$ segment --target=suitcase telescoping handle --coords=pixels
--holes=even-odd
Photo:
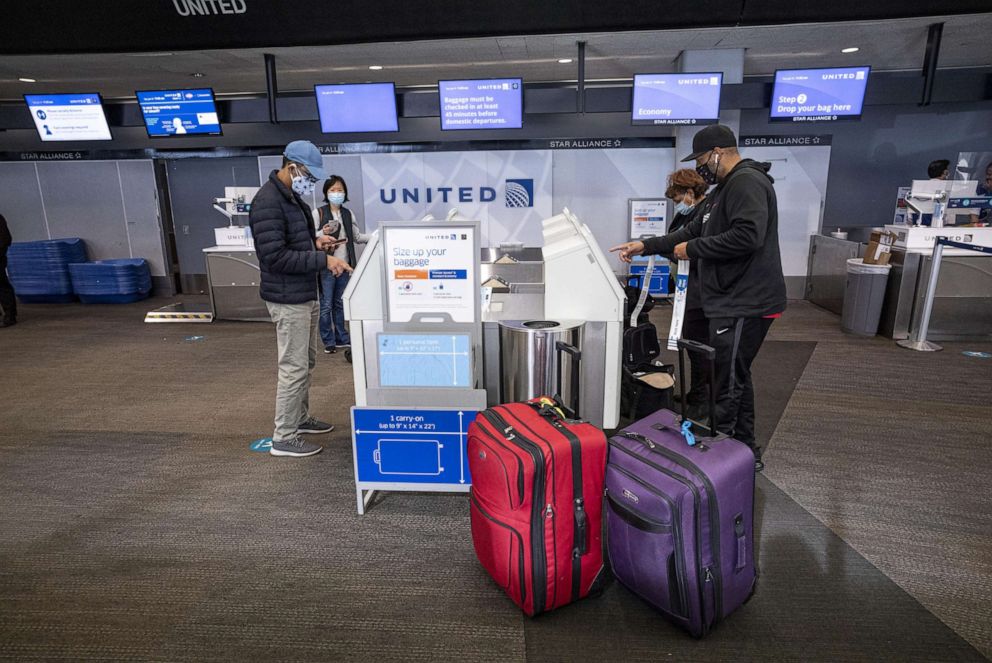
[[[682,422],[688,421],[685,412],[687,407],[686,398],[686,377],[684,359],[685,352],[691,352],[703,356],[707,361],[708,368],[709,414],[709,421],[710,437],[717,437],[716,418],[715,362],[716,351],[713,347],[688,339],[680,339],[677,341],[678,351],[680,396],[682,411]]]
[[[582,356],[581,351],[574,346],[562,341],[556,341],[557,368],[556,387],[556,399],[563,403],[562,408],[570,418],[575,419],[579,418],[580,396],[580,364]],[[573,358],[571,369],[572,407],[569,407],[562,402],[562,380],[563,354],[568,354]]]

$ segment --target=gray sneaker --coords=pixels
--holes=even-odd
[[[298,430],[298,434],[321,434],[330,432],[334,429],[333,425],[319,420],[313,417],[310,417],[299,425]]]
[[[291,439],[282,441],[273,441],[270,454],[274,456],[297,457],[302,457],[311,456],[321,452],[322,446],[308,442],[297,436]]]

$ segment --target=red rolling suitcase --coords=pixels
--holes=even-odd
[[[481,412],[469,428],[467,445],[471,475],[471,527],[474,546],[479,560],[496,582],[525,613],[532,616],[571,603],[598,589],[603,579],[601,516],[607,446],[604,433],[592,425],[567,419],[549,398],[497,406]]]

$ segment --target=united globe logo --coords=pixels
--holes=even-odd
[[[516,208],[533,207],[534,201],[534,179],[507,179],[505,182],[505,204],[507,208]]]

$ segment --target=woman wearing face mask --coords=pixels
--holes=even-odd
[[[699,173],[691,169],[681,169],[671,174],[667,181],[666,197],[675,202],[675,213],[669,226],[668,232],[673,232],[686,225],[699,214],[705,213],[710,204],[707,200],[706,193],[708,186]],[[682,337],[705,344],[709,343],[709,325],[702,308],[698,270],[695,260],[691,260],[682,333]],[[706,382],[706,374],[701,361],[693,361],[690,356],[690,388],[686,395],[690,418],[696,418],[699,413],[691,410],[701,408],[706,403],[708,394]],[[674,292],[674,278],[670,277],[669,292]],[[675,262],[674,255],[670,254],[663,256]]]
[[[352,212],[343,205],[348,201],[347,186],[342,176],[332,175],[324,183],[323,192],[326,203],[314,211],[314,220],[317,228],[335,241],[333,255],[354,268],[357,261],[355,244],[368,242],[368,237],[356,223]],[[345,324],[342,295],[350,279],[350,274],[346,272],[338,276],[325,271],[322,276],[322,286],[319,327],[325,353],[334,354],[337,347],[350,347],[350,336]]]

